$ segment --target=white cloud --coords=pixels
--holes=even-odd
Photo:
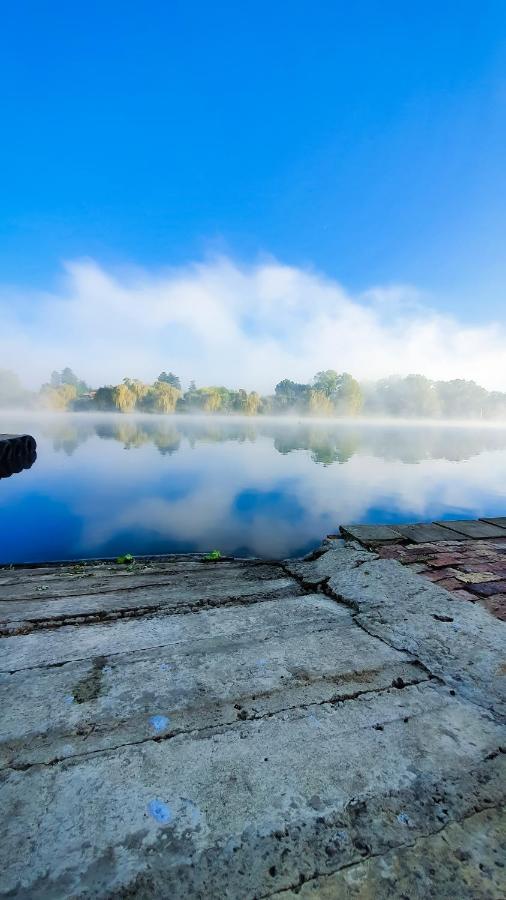
[[[283,376],[307,382],[319,368],[346,369],[362,379],[419,372],[434,378],[470,377],[491,389],[506,389],[506,327],[503,322],[471,326],[437,313],[417,291],[410,286],[379,287],[353,297],[338,284],[320,275],[271,261],[249,266],[238,265],[225,257],[152,275],[145,271],[109,272],[90,260],[68,263],[58,291],[26,294],[5,289],[0,291],[0,366],[18,371],[32,386],[47,378],[51,370],[69,365],[91,383],[118,382],[126,375],[151,380],[163,369],[172,369],[186,382],[193,378],[200,384],[220,383],[269,391]]]

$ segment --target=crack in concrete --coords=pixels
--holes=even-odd
[[[105,651],[105,655],[109,658],[124,655],[131,656],[138,653],[147,652],[168,647],[175,647],[190,643],[196,645],[209,640],[209,635],[203,635],[199,637],[188,638],[150,645],[146,647],[136,647],[129,650],[120,650],[116,651],[110,650]],[[98,650],[85,656],[73,656],[57,662],[42,662],[36,665],[4,670],[0,669],[0,675],[14,675],[21,672],[26,672],[41,669],[59,668],[65,665],[94,659],[98,656],[104,656],[104,650]],[[235,632],[236,640],[251,636],[250,628]],[[312,626],[320,619],[316,614],[314,619],[305,619],[305,625]],[[316,627],[312,628],[315,633],[319,631],[326,631],[328,626],[320,628]],[[266,630],[275,630],[276,626],[267,626]],[[294,599],[300,599],[303,594]]]
[[[191,729],[175,729],[164,735],[149,735],[138,740],[124,742],[113,746],[62,757],[55,757],[47,762],[15,764],[0,767],[0,771],[18,771],[22,772],[35,768],[47,768],[62,762],[69,762],[101,754],[113,753],[122,748],[141,745],[149,742],[162,743],[181,736],[204,738],[226,733],[230,729],[237,730],[246,722],[254,722],[271,719],[293,711],[304,711],[327,706],[333,707],[365,697],[426,683],[428,678],[412,679],[408,681],[394,678],[392,683],[386,686],[367,690],[359,690],[345,694],[338,694],[321,701],[296,704],[258,714],[248,713],[243,704],[239,708],[236,719],[220,723],[219,725],[208,725]],[[382,724],[383,728],[401,720],[406,721],[404,712]],[[97,723],[90,723],[90,730],[85,738],[97,727]],[[409,718],[412,719],[423,713],[410,713]],[[373,725],[366,724],[362,728],[377,728],[377,724]],[[115,727],[120,729],[125,722],[119,722]],[[72,737],[72,732],[65,736],[69,741]],[[109,732],[115,732],[112,727]]]
[[[332,576],[324,576],[318,582],[314,582],[312,590],[308,589],[308,584],[305,580],[302,575],[291,573],[291,577],[294,578],[307,593],[314,592],[316,584],[319,591],[330,599],[340,604],[350,610],[352,621],[369,636],[378,640],[386,646],[399,652],[403,652],[413,659],[413,653],[409,648],[402,646],[398,646],[394,643],[378,635],[366,628],[365,624],[358,618],[360,611],[358,605],[353,601],[348,600],[345,596],[334,591],[330,586],[330,580]],[[416,662],[427,674],[430,679],[434,679],[443,682],[442,678],[431,671],[428,666],[421,661],[418,657],[414,657]],[[357,568],[368,562],[367,560],[362,560],[353,565],[352,568]]]
[[[441,827],[421,833],[412,841],[404,841],[393,844],[382,852],[373,852],[361,855],[355,860],[337,867],[327,872],[316,872],[310,876],[305,876],[301,872],[298,880],[283,888],[258,896],[258,900],[269,900],[290,892],[298,894],[303,886],[319,879],[326,880],[343,871],[355,868],[367,861],[378,858],[384,858],[400,850],[411,849],[433,837],[443,833],[451,826],[457,824],[461,825],[487,810],[498,810],[502,808],[502,804],[490,804],[484,803],[481,807],[475,808],[468,814],[444,823]]]
[[[148,577],[148,571],[150,576],[156,577],[156,581],[145,583],[141,588],[157,586],[161,583],[171,583],[175,577],[191,577],[199,567],[192,569],[183,568],[179,570],[154,569],[150,566],[141,566],[137,569],[133,569],[126,572],[124,568],[116,570],[107,569],[105,565],[103,570],[79,573],[65,572],[56,576],[44,575],[39,577],[49,590],[53,584],[61,586],[61,581],[67,579],[73,582],[94,577],[107,579],[111,578],[123,578],[128,582],[130,575]],[[242,560],[237,560],[233,558],[226,558],[219,561],[219,567],[232,575],[239,570],[260,567],[276,569],[281,568],[280,560],[246,558]],[[12,586],[29,585],[36,581],[38,568],[58,568],[60,564],[47,563],[34,565],[34,574],[30,577],[22,579],[14,578],[10,581],[0,581],[0,589]],[[96,594],[136,590],[139,586],[118,585],[117,587],[108,587],[96,592]],[[4,600],[14,600],[19,601],[38,600],[39,597],[10,597],[0,599],[0,603]],[[22,564],[19,564],[19,569],[15,567],[4,570],[0,569],[0,579],[6,571],[10,572],[23,571]],[[56,595],[43,598],[48,601],[62,599]],[[207,564],[202,561],[202,572]],[[80,596],[70,594],[64,596]]]
[[[146,618],[161,613],[166,616],[175,615],[185,615],[210,609],[236,607],[253,605],[260,602],[267,602],[290,598],[292,591],[294,597],[302,596],[297,592],[298,584],[294,579],[293,585],[268,594],[259,593],[242,596],[234,596],[198,599],[193,602],[170,607],[170,600],[161,602],[157,605],[118,610],[103,611],[73,615],[64,614],[40,620],[28,618],[10,623],[11,628],[19,624],[19,631],[8,630],[9,626],[0,626],[0,637],[12,637],[56,629],[67,626],[75,626],[92,625],[124,619]],[[33,627],[27,628],[25,623],[29,623]]]
[[[375,638],[391,649],[407,654],[412,658],[414,657],[417,663],[428,675],[430,679],[438,680],[440,683],[447,684],[447,680],[440,674],[435,674],[428,665],[420,660],[409,647],[393,639],[389,640],[376,632],[373,628],[368,628],[366,624],[367,615],[360,612],[360,608],[356,602],[333,590],[330,586],[330,580],[332,576],[325,576],[318,583],[318,590],[325,594],[328,598],[350,609],[353,622],[369,636]],[[503,724],[503,718],[501,714],[495,712],[492,706],[482,702],[475,696],[466,691],[464,685],[452,680],[451,687],[461,698],[487,713],[499,724]],[[413,590],[411,597],[415,598],[426,591],[426,585],[422,583],[420,587]],[[306,591],[305,579],[300,575],[292,572],[292,577],[296,579]],[[352,566],[353,569],[365,564],[370,561],[362,560]]]

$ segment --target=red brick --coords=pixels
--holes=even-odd
[[[458,568],[460,559],[456,554],[452,555],[445,554],[436,557],[436,558],[429,561],[429,565],[434,568],[454,567]]]
[[[400,545],[395,544],[393,545],[388,545],[378,546],[376,551],[381,558],[388,559],[394,559],[403,562],[406,556],[406,552],[404,548]]]
[[[468,585],[469,590],[473,593],[483,597],[489,597],[495,594],[501,594],[506,593],[506,580],[496,580],[498,581],[487,582],[479,584],[474,584]]]
[[[445,578],[449,577],[445,569],[435,570],[428,569],[418,573],[433,582],[438,582]]]
[[[450,577],[441,580],[437,582],[437,585],[451,592],[462,589],[462,583],[454,578]]]
[[[457,598],[463,600],[469,601],[471,602],[475,602],[477,598],[467,591],[462,589],[452,591],[452,595]]]
[[[479,603],[485,608],[494,616],[500,620],[506,622],[506,594],[502,593],[483,598],[480,598]]]

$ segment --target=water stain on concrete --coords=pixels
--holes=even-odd
[[[97,657],[93,660],[91,672],[77,683],[74,687],[72,693],[73,699],[78,703],[88,702],[97,699],[103,688],[103,675],[106,661],[106,657]]]

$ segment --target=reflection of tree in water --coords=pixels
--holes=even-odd
[[[67,418],[63,417],[57,421],[55,419],[43,424],[41,430],[43,435],[51,440],[53,444],[53,450],[56,452],[62,452],[71,457],[77,448],[95,434],[95,429],[93,423],[80,422],[70,417]]]
[[[326,466],[336,463],[342,464],[347,462],[359,448],[360,441],[356,432],[351,430],[340,432],[335,429],[320,428],[315,426],[301,426],[289,431],[284,431],[274,437],[274,448],[284,455],[296,450],[310,451],[312,460],[316,463]]]
[[[179,450],[181,442],[181,433],[175,428],[171,427],[166,429],[157,431],[154,438],[154,444],[162,455],[171,455],[175,453]]]
[[[354,455],[369,455],[386,461],[413,464],[428,460],[441,459],[458,462],[471,458],[483,452],[506,449],[506,429],[406,424],[408,425],[344,423],[318,424],[305,419],[298,422],[266,420],[220,420],[188,416],[168,419],[119,416],[101,417],[69,416],[45,422],[41,429],[44,435],[52,440],[54,450],[70,455],[83,443],[91,437],[121,442],[126,449],[138,448],[151,443],[164,455],[170,456],[178,452],[184,444],[193,448],[201,444],[218,444],[228,442],[253,443],[260,438],[268,439],[279,453],[285,455],[297,450],[306,451],[316,464],[327,466],[347,463]]]
[[[506,449],[506,429],[471,429],[463,427],[412,426],[408,425],[404,427],[388,426],[366,429],[362,435],[361,451],[391,462],[402,462],[408,464],[417,464],[425,460],[434,460],[441,459],[454,462],[461,462],[487,451],[502,450]]]

